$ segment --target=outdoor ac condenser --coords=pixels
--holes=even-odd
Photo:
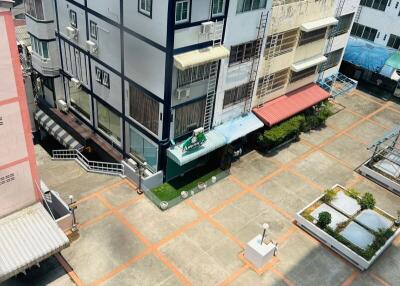
[[[93,54],[97,54],[98,49],[98,45],[96,43],[89,40],[87,41],[86,42],[86,47],[89,52]]]
[[[214,23],[215,22],[209,21],[207,22],[205,22],[201,23],[201,29],[200,33],[204,35],[207,35],[213,33]]]
[[[57,106],[59,110],[65,113],[68,113],[68,106],[66,102],[64,100],[60,99],[59,99],[57,103],[58,103]]]
[[[72,39],[76,40],[78,36],[78,30],[76,28],[68,26],[69,27],[66,27],[67,34],[70,39]]]
[[[188,88],[178,88],[176,91],[177,95],[177,99],[179,100],[185,97],[189,97],[190,95],[190,89]]]

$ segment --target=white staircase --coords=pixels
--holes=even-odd
[[[86,158],[79,150],[73,149],[69,149],[65,150],[52,150],[52,160],[74,160],[80,164],[86,171],[90,172],[103,174],[108,175],[113,175],[117,176],[118,175],[124,177],[124,165],[119,163],[114,163],[95,161],[91,161]]]

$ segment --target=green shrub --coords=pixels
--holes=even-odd
[[[330,213],[325,211],[326,212],[323,212],[319,213],[317,225],[321,228],[323,229],[331,223],[331,215]]]
[[[271,148],[275,147],[289,139],[298,136],[303,128],[305,120],[304,115],[298,115],[286,121],[265,131],[263,134],[259,135],[258,140],[257,139],[259,145],[264,148]]]
[[[304,131],[308,131],[319,127],[321,124],[320,120],[317,115],[313,114],[305,116],[305,120]]]
[[[375,199],[371,193],[367,192],[368,193],[365,193],[359,201],[359,204],[363,210],[366,209],[373,209],[375,205],[376,202]]]
[[[353,188],[351,188],[347,190],[347,195],[354,199],[358,199],[360,194],[358,191]]]
[[[327,189],[328,190],[325,190],[323,198],[322,196],[322,201],[326,203],[330,203],[336,196],[336,192],[335,191],[331,189]]]
[[[332,115],[333,115],[332,106],[329,102],[325,102],[327,103],[323,103],[323,104],[316,112],[316,114],[321,124],[325,123],[326,120]]]

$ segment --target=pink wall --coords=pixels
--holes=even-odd
[[[7,12],[0,12],[0,114],[2,125],[0,122],[0,217],[4,216],[29,205],[37,201],[41,200],[40,192],[38,188],[38,174],[32,140],[31,128],[20,63],[16,43],[15,30],[11,14],[8,10]]]

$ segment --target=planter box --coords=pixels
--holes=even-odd
[[[370,160],[368,160],[359,167],[358,171],[364,176],[372,180],[387,189],[398,195],[400,195],[400,184],[385,176],[376,171],[375,171],[368,167],[368,162],[369,164]]]
[[[324,196],[322,195],[312,202],[296,214],[296,222],[299,226],[330,248],[346,259],[358,268],[363,271],[369,268],[382,253],[386,249],[390,246],[394,239],[398,236],[400,232],[400,228],[396,231],[392,237],[387,240],[385,244],[381,247],[369,261],[364,258],[343,244],[311,222],[305,218],[301,215],[302,213],[321,199]],[[331,188],[333,189],[339,187],[345,190],[345,188],[339,185],[336,185]],[[383,212],[382,210],[378,209],[378,210]]]

